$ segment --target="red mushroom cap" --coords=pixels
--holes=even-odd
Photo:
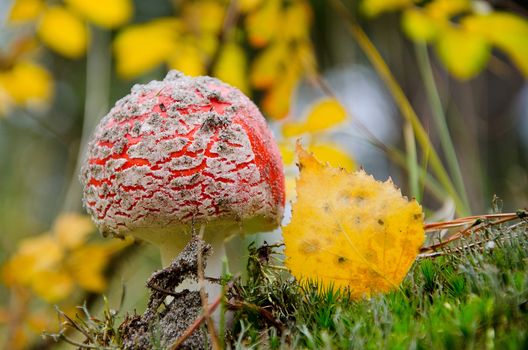
[[[88,148],[87,158],[81,172],[81,179],[84,189],[84,205],[103,234],[109,233],[120,236],[130,232],[173,231],[194,223],[207,223],[229,227],[242,225],[244,232],[266,231],[279,226],[285,202],[283,169],[278,149],[263,117],[256,106],[239,90],[211,77],[189,77],[172,70],[163,81],[153,81],[143,85],[135,85],[130,94],[121,99],[101,121]]]

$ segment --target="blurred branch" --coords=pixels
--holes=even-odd
[[[105,114],[108,108],[111,70],[110,33],[92,26],[91,29],[92,38],[91,45],[87,53],[86,74],[86,94],[82,132],[76,164],[64,201],[63,210],[68,211],[78,211],[81,207],[81,196],[82,190],[78,178],[79,173],[90,136],[101,116]]]
[[[461,199],[468,208],[470,207],[464,183],[462,174],[454,147],[447,124],[446,117],[442,104],[433,73],[426,45],[424,44],[415,44],[415,51],[419,69],[424,83],[427,96],[435,124],[438,131],[442,148],[452,177],[453,177],[456,190],[460,193]]]
[[[343,18],[346,23],[348,29],[358,44],[370,61],[380,77],[385,83],[397,104],[403,117],[412,125],[417,140],[422,148],[430,150],[430,163],[433,171],[441,184],[456,204],[457,212],[461,215],[465,215],[469,210],[456,191],[447,172],[444,167],[437,152],[433,147],[430,140],[417,115],[412,106],[407,98],[379,52],[359,25],[358,25],[346,6],[339,0],[330,0],[337,13]]]
[[[401,151],[393,147],[389,147],[376,137],[360,119],[354,117],[345,104],[341,103],[345,110],[349,119],[357,125],[366,136],[366,141],[386,154],[389,159],[406,171],[410,172],[406,157]],[[441,201],[445,201],[446,195],[442,187],[427,171],[425,166],[421,166],[415,161],[416,169],[416,177],[424,184],[434,197]],[[324,94],[339,101],[339,99],[336,94],[325,79],[320,74],[317,73],[309,75],[309,77],[313,84],[319,87]],[[425,149],[424,154],[427,155],[429,151]]]
[[[360,119],[354,117],[352,114],[344,104],[342,104],[345,109],[348,118],[359,127],[364,134],[366,141],[383,152],[387,157],[391,161],[403,169],[409,172],[407,165],[406,155],[402,152],[394,147],[390,147],[385,144],[372,133],[366,125],[362,123]],[[417,167],[416,169],[418,179],[423,183],[435,198],[442,202],[446,199],[446,194],[442,187],[427,171],[426,167],[416,163]],[[327,96],[339,100],[336,94],[321,75],[316,73],[309,75],[309,79]],[[428,155],[428,150],[424,150],[424,154]],[[341,131],[347,133],[346,129]],[[349,134],[351,137],[356,135]]]
[[[220,32],[218,40],[218,45],[213,55],[207,64],[206,70],[208,75],[213,76],[212,71],[217,62],[219,58],[224,45],[227,41],[232,31],[232,28],[236,26],[238,20],[239,14],[238,0],[229,0],[227,6],[223,22],[222,29]]]
[[[409,182],[410,192],[413,197],[419,202],[421,202],[421,195],[419,191],[419,179],[418,170],[417,153],[416,146],[415,137],[411,123],[407,121],[403,127],[404,138],[406,151],[406,164],[408,169],[409,175]]]

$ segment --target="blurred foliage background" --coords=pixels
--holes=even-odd
[[[74,306],[86,301],[96,308],[96,294],[106,292],[112,303],[119,305],[122,283],[126,285],[125,310],[140,309],[145,300],[143,281],[159,264],[157,252],[146,247],[99,237],[89,219],[82,214],[78,168],[93,128],[116,101],[129,92],[132,85],[163,78],[168,69],[178,69],[189,75],[213,75],[239,88],[260,106],[276,135],[286,167],[289,199],[293,199],[294,173],[293,145],[299,137],[320,160],[349,169],[361,166],[381,180],[391,176],[405,194],[418,198],[434,218],[449,218],[456,214],[485,213],[494,194],[503,200],[505,211],[527,206],[528,198],[528,8],[524,2],[511,0],[364,0],[360,1],[276,0],[110,0],[17,0],[0,2],[0,262],[2,269],[0,292],[0,343],[11,349],[52,346],[38,336],[43,329],[54,330],[58,325],[52,305],[74,312]]]

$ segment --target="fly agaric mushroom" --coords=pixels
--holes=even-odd
[[[81,180],[84,190],[84,205],[101,232],[118,236],[130,234],[160,246],[163,264],[167,266],[189,240],[192,225],[206,224],[205,240],[214,247],[206,273],[219,275],[220,259],[224,254],[224,238],[239,230],[249,233],[272,230],[279,225],[284,209],[284,177],[280,155],[265,120],[255,105],[239,90],[211,77],[188,77],[177,71],[171,71],[163,81],[153,81],[143,85],[135,85],[130,94],[121,99],[101,121],[88,148],[87,157],[81,172]]]

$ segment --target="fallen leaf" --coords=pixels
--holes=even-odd
[[[390,291],[397,288],[413,263],[424,240],[423,217],[421,206],[414,200],[408,201],[390,181],[379,182],[362,170],[350,173],[344,170],[322,165],[309,153],[298,146],[297,151],[300,163],[300,176],[297,182],[297,200],[294,204],[291,222],[283,230],[285,247],[286,265],[297,279],[302,281],[307,279],[319,281],[322,288],[330,287],[347,288],[354,298],[368,297],[377,293]]]

